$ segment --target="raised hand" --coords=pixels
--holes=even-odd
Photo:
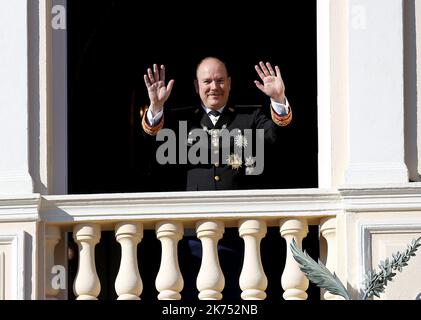
[[[266,63],[266,65],[262,62],[260,62],[259,65],[256,65],[255,68],[259,76],[263,82],[263,84],[258,81],[254,81],[256,86],[264,93],[272,99],[277,102],[281,103],[285,103],[285,86],[281,76],[280,70],[278,66],[275,66],[276,74],[269,62]]]
[[[158,67],[155,63],[153,66],[153,72],[150,67],[147,70],[147,74],[144,74],[144,80],[148,91],[148,95],[150,100],[150,105],[149,107],[153,115],[157,114],[163,109],[164,105],[170,94],[174,84],[174,80],[170,80],[166,86],[165,81],[165,68],[163,64],[158,71]]]

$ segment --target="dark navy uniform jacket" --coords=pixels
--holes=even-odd
[[[189,133],[196,129],[207,131],[206,135],[209,158],[211,158],[211,133],[211,129],[221,129],[225,127],[229,132],[234,132],[234,137],[229,138],[232,146],[235,142],[235,135],[240,131],[242,135],[246,129],[264,129],[264,140],[257,143],[265,143],[265,150],[280,144],[275,144],[276,140],[281,137],[283,124],[278,125],[268,116],[264,114],[262,108],[240,108],[225,107],[217,122],[214,126],[212,121],[201,106],[198,107],[175,110],[168,108],[164,109],[164,119],[163,128],[170,128],[176,133],[183,132],[183,139],[177,139],[177,143],[187,143],[187,150],[191,151],[198,142],[189,140]],[[153,178],[159,184],[158,191],[224,190],[241,189],[253,189],[253,176],[246,175],[244,163],[239,169],[234,169],[228,164],[223,164],[221,156],[217,165],[209,159],[206,164],[164,165],[159,165],[155,158],[156,149],[164,142],[157,142],[154,135],[147,134],[143,125],[145,139],[149,142],[149,151],[154,153],[150,158],[155,164]],[[240,274],[243,251],[243,244],[238,241],[238,230],[234,228],[226,228],[224,235],[225,242],[218,244],[218,255],[221,266],[225,274]],[[189,236],[186,241],[180,242],[180,267],[192,270],[199,268],[202,255],[202,246],[199,239]],[[227,277],[223,296],[229,299],[237,299],[241,292],[238,283],[238,277]],[[184,275],[186,294],[194,293],[196,288],[196,275],[190,272]],[[187,126],[186,130],[180,132],[180,121],[184,121]],[[256,140],[253,136],[253,142],[247,141],[253,144],[255,149]],[[222,156],[222,151],[219,147],[218,152]]]
[[[243,108],[245,107],[234,108],[226,106],[215,125],[214,124],[201,106],[194,108],[188,108],[176,110],[172,110],[169,108],[164,109],[164,123],[163,128],[167,128],[172,129],[175,133],[179,134],[180,121],[184,121],[187,126],[187,134],[196,129],[205,130],[209,133],[211,129],[220,129],[225,128],[230,132],[237,132],[243,134],[245,129],[263,129],[265,148],[267,148],[274,144],[280,134],[282,128],[274,123],[271,118],[264,114],[260,108]],[[233,169],[229,164],[223,164],[222,157],[222,151],[219,152],[220,160],[216,164],[211,162],[210,158],[212,150],[211,134],[207,134],[208,139],[207,144],[209,150],[208,154],[209,160],[204,164],[173,164],[164,166],[156,164],[155,169],[158,174],[158,179],[164,179],[171,185],[171,179],[178,179],[177,182],[184,185],[186,191],[219,190],[229,190],[251,188],[248,182],[251,178],[245,174],[245,167],[244,163],[239,169]],[[178,137],[177,142],[184,144],[186,140],[189,148],[197,141],[189,141],[187,137]],[[263,143],[263,141],[257,141],[255,134],[253,140],[247,142],[253,144],[253,149],[256,150],[256,143]],[[165,142],[153,142],[154,147],[152,152],[156,152],[158,145]],[[231,145],[233,151],[234,149],[235,137],[231,137]],[[146,138],[155,140],[155,137],[145,134]],[[151,157],[152,161],[155,157]]]

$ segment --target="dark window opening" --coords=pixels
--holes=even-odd
[[[226,61],[233,81],[230,102],[234,105],[262,105],[265,112],[269,112],[269,99],[255,87],[253,81],[258,78],[253,66],[261,60],[279,65],[286,85],[286,94],[293,109],[293,121],[289,128],[285,128],[280,142],[270,149],[266,148],[264,174],[255,178],[254,188],[262,189],[299,188],[317,188],[317,114],[316,1],[299,2],[287,1],[278,2],[276,6],[266,1],[229,7],[220,5],[212,11],[202,2],[188,3],[172,2],[164,5],[160,2],[95,0],[91,1],[72,0],[68,2],[68,32],[69,128],[68,137],[69,193],[145,192],[152,191],[182,190],[181,181],[176,177],[162,181],[150,174],[150,161],[154,156],[147,153],[139,138],[140,130],[139,110],[149,103],[143,78],[146,68],[153,63],[165,64],[167,68],[167,79],[175,78],[176,84],[166,107],[173,108],[197,105],[199,101],[193,86],[196,63],[202,56],[217,55]]]

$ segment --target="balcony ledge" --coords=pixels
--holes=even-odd
[[[72,224],[76,222],[98,221],[111,222],[126,220],[139,220],[151,223],[168,219],[172,220],[195,221],[202,219],[210,219],[235,220],[254,217],[267,220],[269,225],[278,223],[279,219],[290,217],[303,217],[315,222],[322,217],[333,216],[346,212],[364,212],[421,211],[421,183],[410,183],[408,184],[347,186],[337,189],[284,189],[178,192],[146,193],[85,194],[77,195],[41,195],[37,194],[19,195],[0,195],[0,222],[35,221],[42,221],[55,224]]]
[[[42,220],[53,223],[65,223],[81,221],[119,221],[129,219],[155,222],[169,219],[173,220],[224,219],[235,219],[256,217],[268,220],[288,216],[296,216],[312,218],[318,218],[338,214],[341,210],[340,194],[336,191],[316,189],[289,189],[287,190],[257,190],[223,191],[185,192],[152,193],[110,194],[51,196],[44,196],[42,200]]]

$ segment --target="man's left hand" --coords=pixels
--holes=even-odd
[[[281,76],[280,70],[278,66],[275,66],[275,72],[274,70],[269,62],[266,63],[266,65],[262,62],[260,62],[259,65],[256,65],[255,68],[257,72],[263,83],[263,84],[258,81],[254,81],[256,85],[259,89],[273,100],[279,103],[284,104],[286,103],[285,94],[285,86]]]

